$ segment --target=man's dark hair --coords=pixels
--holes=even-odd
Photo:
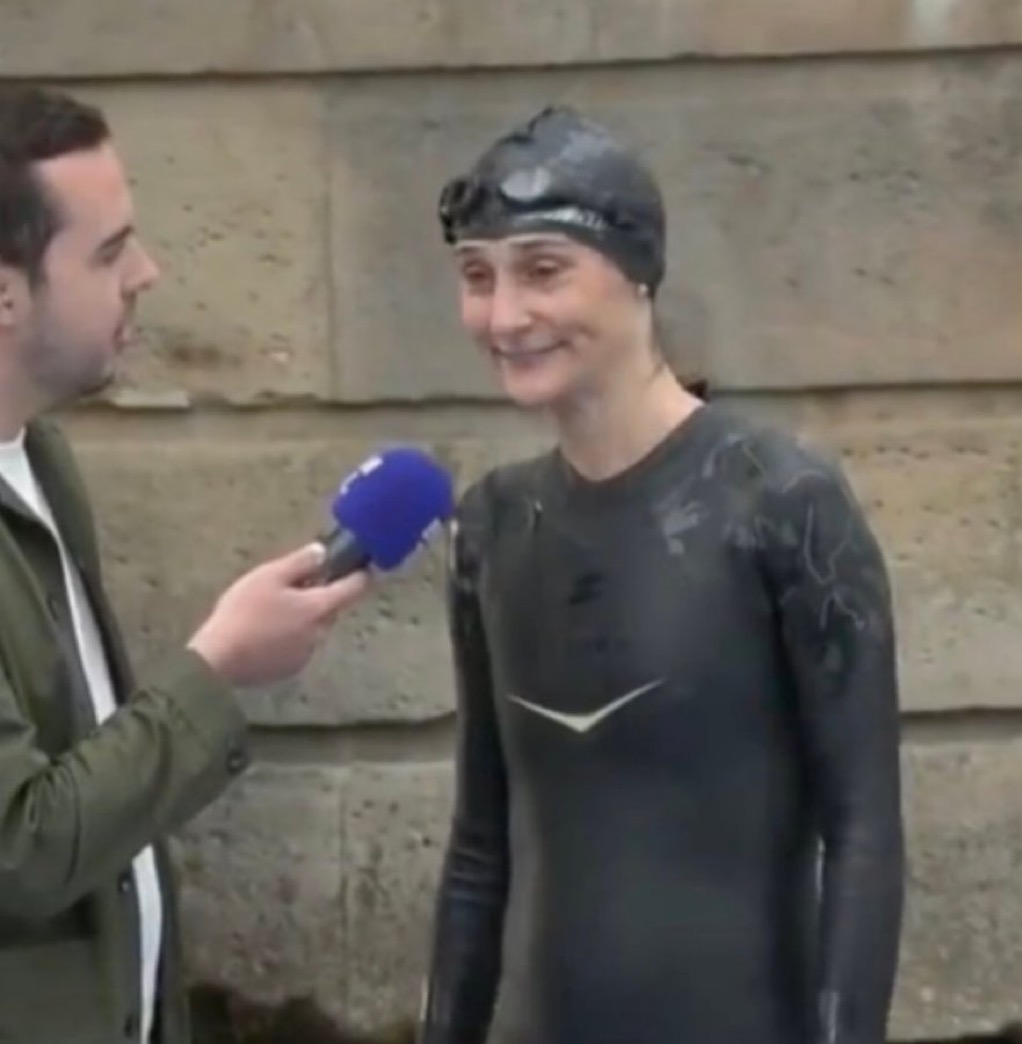
[[[36,164],[75,152],[97,148],[110,137],[110,129],[101,111],[60,92],[32,85],[0,84],[0,262],[23,272],[34,285],[41,277],[43,259],[50,242],[60,227],[61,215],[34,168]]]

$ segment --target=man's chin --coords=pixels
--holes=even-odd
[[[62,397],[59,405],[64,408],[71,407],[80,403],[86,403],[101,396],[113,386],[116,382],[118,374],[116,368],[111,365],[101,373],[89,375],[88,379],[83,378],[74,388],[68,388]]]

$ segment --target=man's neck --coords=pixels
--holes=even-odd
[[[5,375],[0,372],[0,442],[13,441],[35,415],[36,411],[33,397],[23,383],[5,379]]]
[[[589,395],[575,402],[555,417],[561,452],[574,469],[591,481],[603,480],[629,468],[648,454],[671,432],[702,405],[702,401],[685,390],[667,365],[661,365],[654,376],[634,381],[611,382],[613,390]]]
[[[22,419],[10,418],[0,412],[0,444],[10,443],[16,441],[25,428],[26,420]]]
[[[24,429],[30,418],[21,411],[5,410],[0,403],[0,443],[9,443],[15,441]]]

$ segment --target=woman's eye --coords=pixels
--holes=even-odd
[[[561,267],[558,263],[550,261],[537,261],[532,264],[529,269],[529,273],[533,278],[540,279],[549,279],[559,274]]]
[[[470,269],[462,269],[462,280],[467,285],[474,288],[480,288],[484,286],[488,283],[489,279],[488,273],[482,269]]]

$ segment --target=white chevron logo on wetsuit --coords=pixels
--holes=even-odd
[[[662,684],[663,678],[645,684],[622,695],[594,711],[586,713],[570,713],[557,711],[512,695],[507,697],[513,702],[526,709],[551,720],[579,734],[587,732],[621,708]]]

